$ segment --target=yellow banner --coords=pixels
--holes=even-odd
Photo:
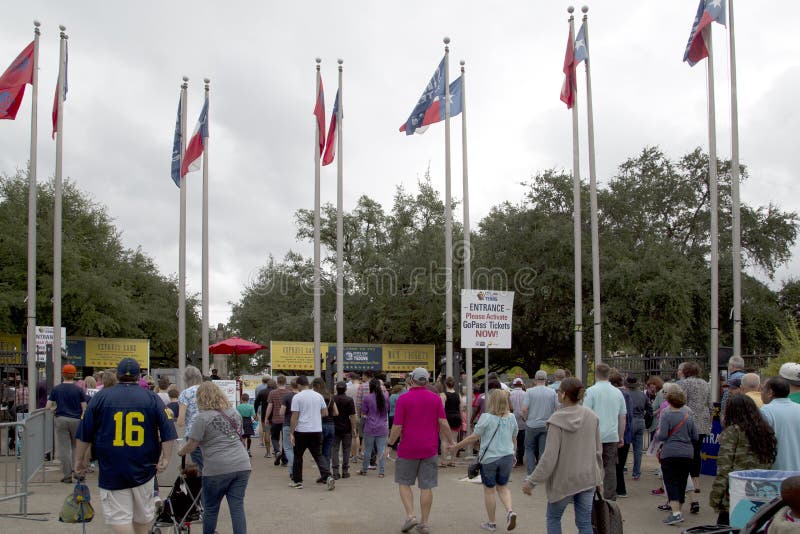
[[[434,369],[435,363],[435,345],[382,345],[383,370],[388,372],[395,371],[410,371],[418,367],[422,367],[429,370]]]
[[[100,367],[109,368],[116,367],[121,360],[125,358],[132,358],[136,360],[142,368],[149,368],[149,340],[135,339],[95,338],[85,338],[85,365],[91,367]]]
[[[23,365],[24,353],[23,355],[22,336],[17,334],[0,334],[0,351],[11,351],[5,354],[0,354],[0,364],[5,365]]]
[[[270,341],[271,366],[272,370],[284,370],[313,371],[314,367],[313,363],[314,357],[314,342],[298,342]],[[329,343],[321,343],[321,352],[325,352]],[[322,369],[325,370],[325,363],[323,358]]]

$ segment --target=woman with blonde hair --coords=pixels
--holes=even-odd
[[[513,530],[517,522],[517,514],[513,511],[511,493],[507,485],[510,479],[511,471],[516,461],[515,452],[518,428],[515,416],[510,412],[509,393],[501,389],[492,389],[487,396],[485,412],[481,415],[471,435],[450,447],[451,455],[470,444],[480,441],[479,459],[481,480],[484,487],[484,501],[489,521],[480,524],[482,529],[492,532],[496,530],[496,496],[506,509],[506,530]]]
[[[251,471],[251,464],[242,440],[242,419],[237,410],[231,406],[223,392],[213,382],[207,381],[198,386],[196,392],[196,400],[199,410],[187,435],[187,442],[177,453],[183,457],[199,447],[202,451],[204,462],[202,474],[204,515],[203,520],[203,534],[214,534],[217,523],[220,504],[224,496],[227,500],[234,534],[243,534],[247,532],[244,498]]]

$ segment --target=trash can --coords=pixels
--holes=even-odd
[[[729,474],[730,500],[730,525],[736,527],[743,528],[761,506],[780,495],[780,489],[782,481],[787,478],[800,475],[800,471],[750,470],[734,471]]]

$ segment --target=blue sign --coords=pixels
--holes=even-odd
[[[380,371],[382,367],[382,349],[380,345],[358,345],[349,343],[344,345],[343,351],[344,355],[343,362],[344,371],[364,371],[368,370],[375,371]],[[336,354],[336,344],[332,344],[328,345],[328,354]]]

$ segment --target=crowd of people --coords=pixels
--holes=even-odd
[[[63,382],[47,394],[46,407],[55,413],[56,446],[65,484],[99,466],[100,498],[106,523],[116,532],[146,532],[158,511],[156,474],[167,467],[176,438],[184,437],[176,454],[189,458],[203,480],[203,532],[215,532],[221,501],[227,499],[234,534],[248,531],[244,504],[251,468],[254,439],[275,466],[286,466],[290,489],[303,489],[304,452],[309,451],[319,475],[315,483],[331,491],[338,480],[351,478],[351,464],[364,478],[373,470],[382,479],[391,457],[405,518],[400,531],[430,532],[430,514],[440,469],[454,466],[462,448],[477,451],[487,519],[479,525],[488,532],[498,530],[497,501],[502,507],[506,531],[518,525],[510,484],[513,469],[525,469],[521,490],[530,496],[537,485],[543,485],[547,501],[545,523],[548,534],[560,534],[563,512],[572,502],[578,534],[592,533],[591,516],[596,491],[608,500],[628,497],[626,483],[641,480],[643,455],[657,455],[661,485],[650,492],[665,499],[657,508],[667,512],[664,524],[681,524],[686,501],[692,514],[701,511],[701,447],[712,432],[712,391],[699,366],[690,360],[681,364],[671,382],[652,375],[641,385],[637,376],[625,376],[601,363],[594,368],[594,384],[588,388],[566,370],[557,370],[550,385],[545,371],[537,371],[528,387],[520,376],[506,384],[493,372],[468,396],[452,376],[433,382],[425,369],[418,368],[394,385],[370,371],[351,373],[334,385],[333,395],[321,378],[265,376],[251,398],[246,392],[234,406],[217,386],[192,365],[185,369],[182,392],[166,377],[143,377],[135,360],[125,359],[117,367],[77,381],[74,365],[62,367]],[[745,372],[743,359],[731,357],[722,401],[717,470],[707,500],[722,525],[730,522],[730,472],[757,469],[800,472],[800,363],[784,363],[778,375],[762,381],[758,374]],[[788,507],[780,512],[769,532],[779,532],[797,519],[800,483],[790,477],[784,484]],[[468,435],[466,406],[472,404],[474,431]],[[13,390],[19,408],[26,402],[23,387]],[[419,487],[419,508],[415,504],[413,485]],[[632,454],[630,475],[627,456]]]

